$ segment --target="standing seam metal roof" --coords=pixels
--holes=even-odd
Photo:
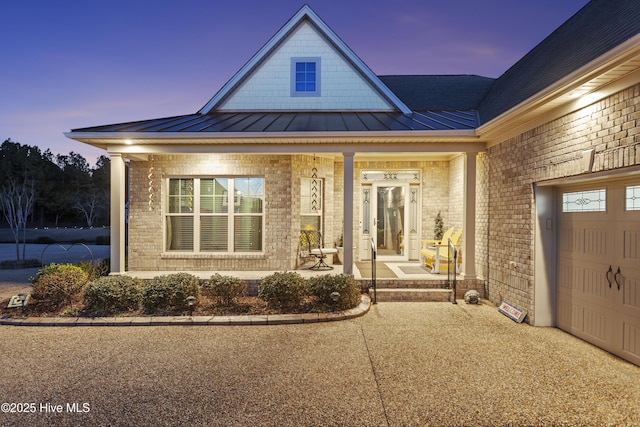
[[[205,114],[198,113],[180,116],[76,129],[71,131],[75,133],[112,132],[186,132],[190,133],[227,132],[313,132],[352,131],[463,130],[475,129],[479,125],[476,110],[459,111],[428,111],[405,114],[398,112],[216,112]]]

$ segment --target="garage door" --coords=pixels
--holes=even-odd
[[[557,310],[558,327],[640,366],[640,178],[630,182],[610,182],[579,187],[563,188],[559,191],[560,201],[558,245]]]

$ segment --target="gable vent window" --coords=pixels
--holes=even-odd
[[[320,58],[291,58],[291,96],[320,96]]]

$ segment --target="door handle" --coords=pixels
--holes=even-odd
[[[610,266],[607,272],[606,273],[606,279],[609,285],[609,289],[610,288],[612,287],[612,281],[609,275],[609,274],[613,274],[612,266],[610,264]]]
[[[619,281],[618,280],[618,275],[622,276],[621,275],[621,271],[619,266],[617,270],[617,271],[614,276],[614,280],[615,280],[617,287],[618,290],[620,290],[621,285]]]

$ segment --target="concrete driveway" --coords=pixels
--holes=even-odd
[[[491,304],[406,303],[375,304],[367,315],[353,320],[320,324],[267,326],[74,327],[0,327],[0,401],[4,402],[0,425],[32,426],[37,425],[324,426],[387,426],[604,425],[631,426],[640,424],[640,369],[559,330],[518,325],[500,314]]]

